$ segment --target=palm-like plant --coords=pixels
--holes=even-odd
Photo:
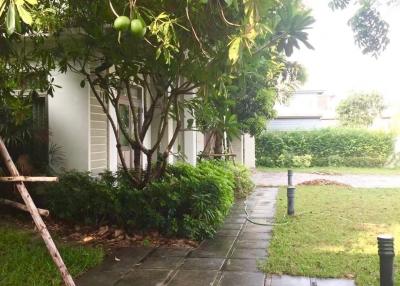
[[[278,15],[279,16],[276,28],[276,33],[275,37],[277,45],[278,52],[285,52],[286,56],[292,55],[294,48],[300,49],[300,43],[304,44],[308,49],[314,49],[314,47],[309,43],[308,38],[308,34],[306,30],[310,29],[315,20],[311,15],[311,9],[306,9],[300,4],[298,0],[287,0],[283,5],[281,9],[279,10]]]

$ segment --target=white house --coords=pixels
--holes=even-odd
[[[81,88],[80,83],[83,79],[79,74],[69,72],[64,74],[54,74],[56,84],[63,88],[57,89],[53,97],[48,97],[46,101],[48,116],[48,125],[50,132],[50,139],[51,143],[61,147],[65,157],[64,168],[68,170],[72,169],[97,173],[106,170],[117,171],[120,162],[117,154],[116,141],[110,125],[105,114],[88,86]],[[196,164],[197,156],[204,148],[204,135],[198,131],[181,131],[172,151],[176,153],[178,144],[183,153],[186,161],[191,164]],[[241,163],[251,168],[255,167],[255,154],[254,139],[248,135],[243,135],[232,143],[232,148],[236,156],[236,162]],[[127,147],[123,149],[124,159],[128,166],[132,166],[133,154],[132,150]],[[154,127],[143,142],[147,146],[151,146],[156,137],[151,135],[158,131]],[[174,121],[170,119],[164,144],[172,136]],[[141,88],[135,88],[138,98],[144,96]],[[176,162],[177,158],[169,156],[170,163]],[[190,117],[189,112],[185,112],[185,123]],[[129,113],[129,107],[125,111]]]
[[[335,126],[337,122],[335,118],[335,109],[337,102],[337,97],[322,90],[309,90],[307,91],[297,91],[289,100],[286,104],[279,104],[275,106],[278,115],[275,119],[270,121],[267,126],[268,130],[284,131],[305,130],[310,130],[327,127]]]
[[[278,115],[275,119],[270,121],[267,126],[267,130],[278,131],[303,131],[337,126],[339,122],[337,118],[336,109],[341,99],[340,97],[323,90],[302,90],[296,92],[289,100],[286,104],[279,104],[275,106]],[[373,124],[370,129],[391,130],[393,123],[392,117],[395,112],[393,106],[389,106],[382,114],[380,117],[376,118]]]

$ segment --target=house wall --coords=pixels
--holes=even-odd
[[[244,134],[239,137],[240,138],[235,138],[231,143],[231,148],[233,153],[236,154],[235,158],[235,162],[236,162],[245,166],[249,168],[255,168],[255,138],[251,136],[248,134]]]
[[[299,130],[303,131],[329,127],[335,126],[337,124],[336,120],[323,119],[317,118],[278,118],[268,122],[267,126],[267,130],[274,131],[295,131]]]
[[[49,121],[50,139],[51,143],[60,146],[65,157],[64,168],[68,170],[75,169],[81,171],[89,171],[89,87],[81,88],[79,83],[84,78],[75,73],[69,72],[65,74],[53,74],[55,80],[54,84],[61,86],[63,88],[57,88],[53,97],[48,98]]]
[[[90,161],[89,170],[95,174],[102,172],[108,168],[108,122],[106,114],[104,112],[102,107],[91,91],[90,100],[90,124],[89,128],[90,130]]]

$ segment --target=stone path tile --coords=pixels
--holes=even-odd
[[[183,257],[163,256],[151,256],[147,258],[141,263],[141,264],[137,266],[137,268],[144,269],[175,269],[182,264],[184,259]]]
[[[155,270],[141,269],[137,270],[131,272],[124,277],[115,284],[111,284],[109,285],[124,286],[153,286],[162,285],[163,282],[167,280],[168,276],[173,272],[169,270]],[[94,286],[95,284],[91,284]]]
[[[218,274],[218,271],[207,271],[179,270],[170,282],[165,285],[172,286],[212,286]]]
[[[304,277],[295,277],[283,275],[284,276],[274,276],[270,279],[267,279],[268,282],[264,285],[267,286],[310,286],[311,281],[310,278]]]
[[[356,286],[352,281],[342,280],[328,280],[299,277],[279,276],[267,276],[258,270],[257,263],[264,261],[267,256],[267,248],[271,238],[272,226],[255,225],[247,221],[244,214],[245,205],[243,201],[236,203],[231,213],[215,237],[216,238],[203,241],[197,249],[192,250],[181,248],[169,248],[165,247],[155,248],[138,247],[121,249],[117,250],[105,260],[103,264],[91,270],[77,280],[77,286],[230,286]],[[276,188],[257,188],[247,201],[247,210],[254,219],[258,223],[272,222],[275,211],[276,197],[278,192]]]
[[[312,282],[311,286],[356,286],[355,282],[351,280],[337,279],[312,279],[311,278]],[[314,284],[312,283],[315,282]]]
[[[260,272],[260,271],[257,266],[257,260],[255,259],[238,259],[230,258],[232,259],[228,259],[223,270],[226,271],[245,272]]]
[[[222,275],[220,282],[216,285],[221,286],[264,286],[264,281],[265,277],[264,274],[260,273],[246,272],[224,272]]]
[[[337,279],[322,279],[303,277],[290,276],[284,275],[281,276],[275,275],[266,278],[265,282],[265,286],[356,286],[355,282],[351,280]]]
[[[185,270],[214,270],[218,271],[221,270],[225,260],[224,258],[186,258],[184,262],[180,269]]]

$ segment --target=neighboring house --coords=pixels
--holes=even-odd
[[[280,104],[275,107],[278,116],[273,120],[268,123],[267,128],[269,130],[283,131],[302,130],[310,130],[327,127],[335,126],[338,122],[335,118],[335,109],[337,102],[337,97],[322,90],[308,90],[306,91],[297,91],[289,100],[286,104]]]
[[[278,116],[267,124],[267,130],[280,131],[301,131],[338,126],[339,122],[337,118],[336,109],[341,99],[338,97],[324,90],[306,90],[302,91],[297,91],[289,100],[286,104],[278,104],[275,108]],[[390,107],[383,111],[381,116],[376,119],[370,129],[390,130],[394,125],[393,116],[395,112],[394,108]]]
[[[83,78],[78,74],[70,72],[63,74],[55,74],[55,83],[63,88],[57,89],[53,97],[48,97],[46,101],[48,116],[48,127],[50,131],[50,143],[61,147],[65,157],[64,168],[68,170],[90,171],[96,173],[106,170],[116,171],[121,163],[117,154],[116,141],[110,125],[105,114],[88,86],[81,88],[80,83]],[[195,165],[197,160],[197,156],[204,148],[204,136],[200,132],[184,130],[180,133],[172,152],[177,153],[179,148],[188,163]],[[242,163],[251,168],[255,167],[255,154],[254,139],[247,135],[243,135],[232,144],[234,152],[237,153],[236,162]],[[132,166],[133,158],[133,152],[127,145],[123,148],[124,159],[128,166]],[[156,128],[150,127],[151,131],[145,139],[143,144],[150,146],[154,143]],[[141,106],[141,98],[146,95],[141,88],[132,87],[132,91],[137,94],[137,106]],[[174,121],[170,119],[166,137],[161,144],[166,144],[168,138],[172,136]],[[126,107],[120,106],[121,112],[125,112],[124,116],[129,122],[130,114],[127,102]],[[171,155],[168,162],[173,163],[180,159]],[[189,112],[185,112],[185,125],[190,116]]]

